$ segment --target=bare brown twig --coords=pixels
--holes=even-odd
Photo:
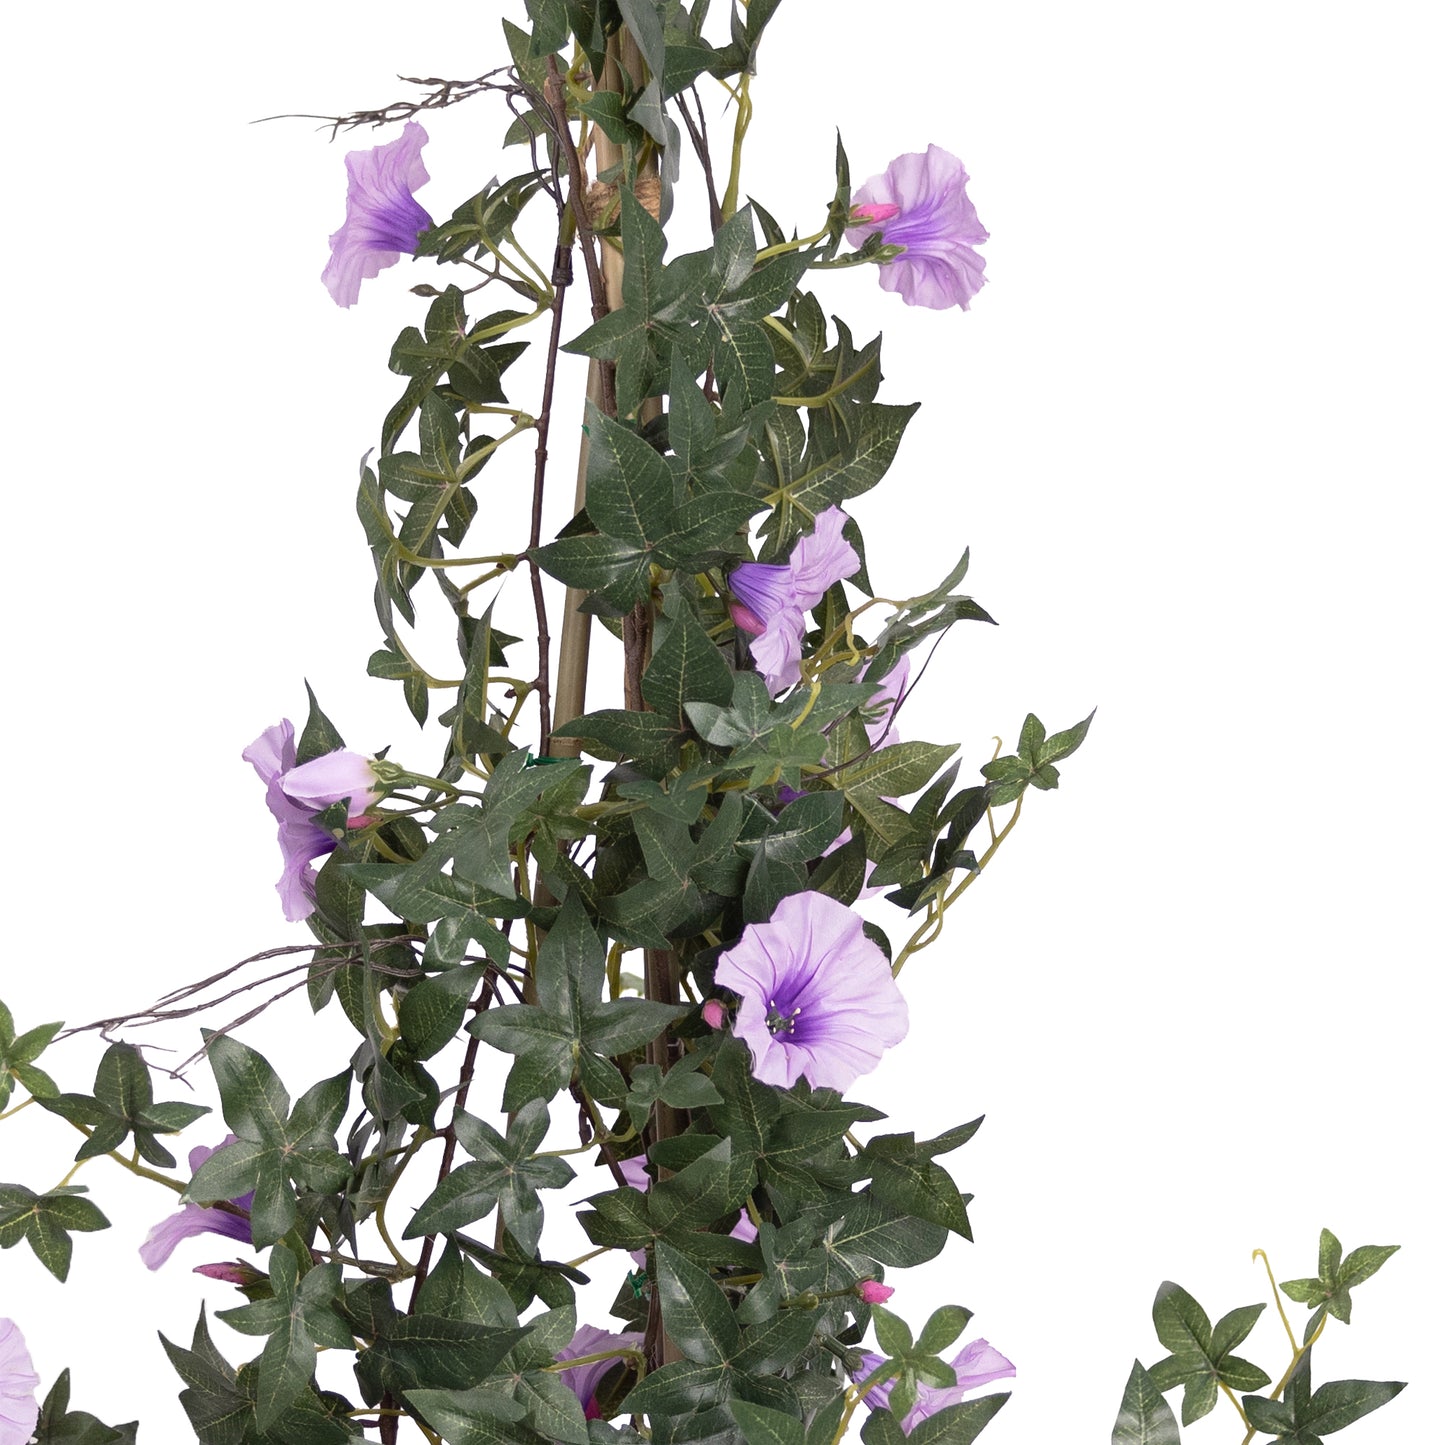
[[[364,951],[352,944],[322,945],[311,943],[276,947],[256,953],[203,979],[170,991],[146,1008],[68,1028],[58,1038],[93,1030],[110,1043],[114,1032],[122,1028],[136,1029],[174,1022],[205,1013],[238,996],[298,973],[306,974],[214,1031],[215,1035],[225,1035],[253,1019],[278,1000],[304,986],[316,972],[328,973],[366,961]],[[300,953],[321,955],[345,949],[345,953],[333,960],[312,959],[243,983],[214,997],[201,996],[251,964]],[[172,1069],[154,1065],[173,1079],[182,1080],[187,1069],[206,1053],[204,1045]],[[372,961],[371,967],[378,973],[397,978],[413,977],[415,971]],[[412,946],[426,942],[417,935],[401,935],[383,942]]]
[[[398,100],[376,109],[356,111],[342,116],[328,116],[306,113],[287,113],[259,118],[253,122],[257,124],[280,119],[316,119],[331,127],[333,141],[340,132],[367,126],[374,128],[410,118],[424,111],[436,110],[465,101],[488,91],[500,92],[510,96],[526,95],[526,91],[517,78],[512,66],[503,66],[469,80],[448,80],[436,77],[429,78],[397,76],[402,83],[431,88],[420,100]],[[499,75],[509,77],[505,82],[496,80]]]

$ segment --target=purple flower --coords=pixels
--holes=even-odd
[[[377,800],[376,781],[369,759],[341,749],[297,767],[293,723],[285,719],[267,730],[241,753],[244,760],[250,762],[266,787],[266,802],[278,824],[278,840],[283,856],[283,871],[277,885],[287,921],[302,921],[315,910],[315,873],[310,861],[336,849],[336,838],[312,820],[314,814],[343,799],[350,799],[348,826],[366,822],[366,810]]]
[[[939,1388],[920,1382],[916,1401],[900,1423],[904,1433],[909,1434],[920,1421],[950,1406],[960,1403],[965,1393],[1000,1379],[1016,1375],[1015,1366],[985,1340],[977,1339],[965,1346],[952,1362],[957,1379],[953,1387]],[[867,1391],[864,1401],[871,1409],[887,1408],[889,1396],[896,1381],[890,1380]],[[855,1381],[861,1382],[884,1362],[884,1356],[864,1351],[859,1369],[854,1375]]]
[[[167,1261],[182,1239],[208,1233],[214,1233],[249,1244],[252,1238],[248,1218],[216,1208],[188,1203],[152,1227],[139,1251],[143,1262],[151,1270],[157,1270]],[[216,1150],[238,1141],[234,1134],[229,1134],[215,1147],[198,1146],[189,1152],[189,1164],[193,1176]],[[230,1202],[239,1208],[249,1211],[253,1195],[247,1194]]]
[[[885,173],[868,179],[853,196],[853,211],[896,204],[899,214],[887,219],[871,220],[846,232],[851,245],[860,246],[872,232],[881,232],[883,244],[905,248],[892,262],[879,266],[880,284],[887,290],[901,294],[905,303],[943,310],[955,304],[966,310],[984,283],[985,261],[974,248],[989,239],[966,192],[968,177],[961,160],[931,143],[926,153],[907,153],[892,160]]]
[[[591,1325],[584,1325],[578,1328],[571,1341],[554,1358],[559,1362],[626,1348],[641,1348],[643,1335],[637,1332],[615,1334]],[[602,1418],[596,1398],[596,1391],[606,1375],[620,1362],[622,1356],[613,1356],[559,1372],[559,1378],[581,1402],[587,1419]]]
[[[396,263],[402,253],[415,254],[419,234],[433,226],[432,218],[411,194],[430,180],[419,151],[429,138],[422,125],[409,121],[395,140],[370,149],[349,152],[345,160],[348,176],[345,219],[340,229],[329,237],[332,255],[321,277],[336,304],[349,308],[358,300],[361,280],[375,278],[381,270]]]
[[[0,1317],[0,1445],[28,1445],[33,1436],[39,1416],[39,1407],[36,1396],[40,1381],[36,1373],[22,1333],[12,1320]]]
[[[804,614],[817,605],[833,584],[854,574],[862,564],[855,550],[841,535],[848,518],[835,506],[816,515],[813,531],[797,539],[787,564],[742,563],[729,574],[728,585],[736,600],[730,610],[736,626],[751,635],[750,652],[773,694],[800,681],[801,644],[806,628]]]
[[[863,934],[863,920],[844,905],[818,892],[802,892],[783,898],[767,923],[747,925],[738,943],[721,955],[714,980],[741,996],[733,1030],[751,1049],[754,1075],[763,1082],[789,1087],[801,1076],[813,1086],[843,1090],[876,1066],[884,1050],[900,1042],[908,1030],[908,1011],[883,951]]]

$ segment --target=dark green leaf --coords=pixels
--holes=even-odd
[[[1126,1388],[1111,1439],[1111,1445],[1181,1445],[1180,1430],[1172,1409],[1141,1362],[1135,1360]]]
[[[736,1399],[730,1402],[729,1408],[743,1434],[746,1445],[805,1445],[805,1432],[802,1422],[778,1411]]]

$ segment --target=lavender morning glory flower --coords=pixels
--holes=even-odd
[[[345,161],[348,177],[345,219],[340,229],[329,237],[332,255],[321,277],[336,304],[350,308],[358,299],[362,280],[376,277],[381,270],[396,263],[402,253],[415,254],[419,234],[433,226],[432,218],[411,194],[430,180],[419,151],[429,138],[422,125],[409,121],[395,140],[370,149],[349,152]]]
[[[848,518],[840,509],[832,506],[816,516],[813,531],[797,539],[787,564],[742,563],[728,575],[728,586],[736,599],[730,610],[736,626],[751,635],[750,652],[773,694],[800,681],[801,643],[806,629],[805,613],[817,605],[833,584],[854,574],[861,564],[855,549],[841,535]]]
[[[0,1445],[28,1445],[33,1436],[39,1415],[39,1407],[36,1396],[40,1381],[35,1371],[22,1333],[12,1320],[0,1317]]]
[[[801,1076],[814,1086],[843,1090],[876,1066],[884,1050],[900,1042],[908,1030],[908,1011],[883,951],[864,935],[862,919],[844,905],[818,892],[802,892],[783,898],[767,923],[747,925],[738,943],[722,954],[715,972],[716,982],[741,996],[733,1030],[751,1049],[754,1075],[763,1082],[789,1087]]]
[[[966,1393],[996,1380],[1016,1376],[1015,1366],[985,1340],[980,1339],[969,1342],[951,1363],[957,1377],[955,1386],[940,1388],[919,1382],[917,1400],[900,1422],[904,1435],[909,1434],[920,1421],[950,1406],[960,1403]],[[863,1399],[870,1409],[885,1409],[895,1381],[890,1380],[869,1390]],[[854,1375],[855,1381],[862,1381],[885,1361],[883,1356],[864,1351],[859,1369]]]
[[[220,1209],[188,1203],[152,1227],[140,1249],[141,1258],[148,1269],[157,1270],[167,1261],[182,1239],[208,1233],[213,1233],[249,1244],[251,1240],[249,1219]],[[229,1134],[215,1147],[198,1146],[190,1151],[188,1158],[192,1176],[219,1149],[237,1141],[235,1134]],[[249,1211],[253,1196],[249,1193],[230,1202],[238,1207]]]
[[[312,820],[314,814],[343,799],[350,799],[348,825],[354,827],[366,821],[366,811],[377,799],[375,775],[368,758],[340,749],[297,767],[293,724],[285,719],[267,730],[243,751],[242,758],[250,762],[266,787],[266,802],[278,824],[278,839],[283,856],[283,871],[277,885],[287,921],[302,921],[315,910],[315,873],[310,861],[336,849],[336,838]]]
[[[905,303],[943,310],[955,304],[965,310],[984,283],[985,261],[974,248],[989,239],[965,190],[968,177],[961,160],[931,143],[926,153],[907,153],[892,161],[884,174],[872,177],[853,196],[854,214],[862,212],[866,224],[850,227],[846,234],[851,244],[860,246],[872,232],[881,232],[884,244],[906,248],[892,261],[879,267],[880,284],[887,290],[901,294]],[[884,208],[897,205],[898,214],[887,218]]]
[[[591,1325],[584,1325],[578,1328],[571,1341],[554,1358],[560,1362],[624,1348],[641,1348],[644,1336],[637,1332],[615,1334]],[[581,1402],[587,1419],[602,1418],[596,1398],[596,1392],[606,1375],[622,1360],[622,1356],[613,1356],[559,1372],[559,1378]]]

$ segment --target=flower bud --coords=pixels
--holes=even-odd
[[[864,1302],[871,1305],[881,1304],[890,1299],[895,1292],[894,1288],[871,1279],[862,1281],[857,1286],[857,1293]]]
[[[753,610],[739,600],[734,599],[729,602],[729,612],[733,622],[738,629],[752,636],[761,635],[766,629],[766,624]]]
[[[865,203],[853,206],[850,216],[850,225],[869,224],[881,224],[897,217],[901,209],[898,205],[890,203]]]
[[[719,999],[709,999],[703,1004],[701,1012],[703,1020],[707,1023],[710,1028],[719,1029],[726,1025],[728,1014],[725,1006]]]
[[[252,1267],[239,1261],[207,1263],[194,1267],[192,1272],[217,1280],[243,1287],[264,1283],[267,1277]]]

